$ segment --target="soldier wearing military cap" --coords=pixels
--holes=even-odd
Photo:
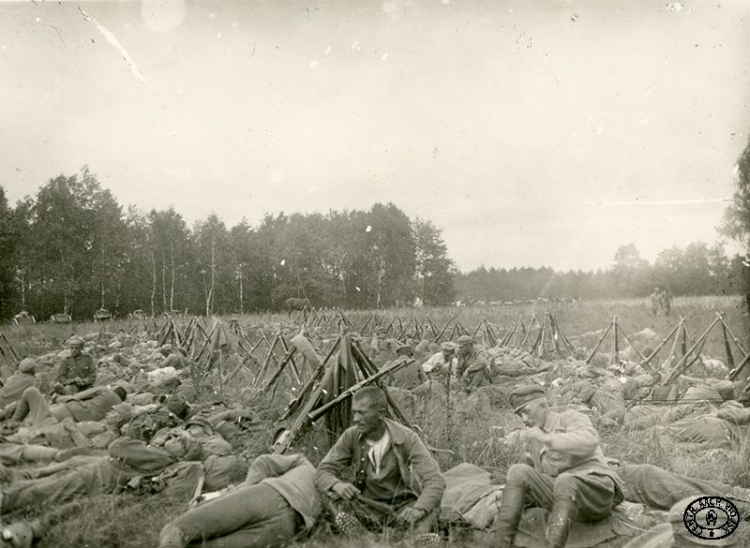
[[[545,537],[551,548],[564,548],[573,521],[597,521],[608,516],[613,508],[623,500],[621,480],[614,469],[610,467],[599,446],[599,437],[588,417],[574,410],[558,412],[549,410],[543,387],[536,385],[525,385],[515,389],[510,395],[510,404],[529,429],[523,432],[533,465],[515,464],[509,469],[496,523],[499,548],[512,547],[524,507],[531,506],[546,508],[551,512]]]
[[[96,366],[91,356],[83,353],[84,341],[79,337],[73,337],[67,342],[70,349],[70,356],[63,359],[58,369],[56,380],[55,391],[70,395],[80,392],[93,386],[96,380]]]
[[[468,335],[461,335],[457,341],[458,347],[457,356],[456,375],[462,380],[467,391],[482,385],[491,384],[494,376],[492,358],[484,351],[475,348],[473,338]]]

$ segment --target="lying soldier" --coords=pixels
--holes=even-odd
[[[314,488],[315,467],[302,455],[261,455],[251,465],[243,484],[214,499],[198,505],[165,526],[161,531],[159,548],[183,548],[192,543],[197,543],[206,548],[216,547],[273,548],[285,545],[299,534],[310,531],[321,509]]]

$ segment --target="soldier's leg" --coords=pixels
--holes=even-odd
[[[536,506],[548,509],[552,507],[554,482],[552,478],[525,464],[514,464],[508,471],[496,522],[497,526],[496,533],[499,548],[507,548],[512,547],[523,510],[525,506]]]
[[[13,415],[12,420],[16,422],[21,422],[27,419],[27,421],[34,425],[40,424],[46,421],[51,417],[49,407],[42,393],[35,387],[29,387],[23,392]]]
[[[167,525],[161,531],[159,548],[183,548],[193,543],[202,546],[214,548],[241,548],[247,546],[266,546],[270,548],[284,544],[293,538],[300,525],[298,515],[278,492],[263,483],[239,488],[190,510]]]
[[[622,496],[616,488],[614,480],[608,476],[591,474],[581,475],[562,473],[555,479],[553,496],[554,500],[547,528],[547,539],[551,548],[561,548],[565,546],[571,526],[574,521],[588,522],[602,519],[609,515],[614,507],[622,501]]]

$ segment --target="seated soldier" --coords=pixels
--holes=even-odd
[[[68,343],[70,350],[70,356],[63,359],[58,369],[56,378],[55,391],[67,394],[74,394],[93,386],[96,380],[96,366],[91,356],[83,353],[84,341],[79,337],[73,337]]]
[[[315,469],[303,455],[261,455],[251,465],[243,484],[216,498],[194,507],[164,527],[161,532],[159,548],[184,548],[189,545],[201,546],[207,548],[216,547],[273,548],[285,545],[301,532],[310,531],[321,508],[315,492],[314,481]]]
[[[462,335],[458,340],[458,346],[456,372],[457,377],[463,380],[465,389],[469,391],[477,387],[493,383],[494,373],[492,359],[485,351],[477,350],[474,345],[472,337],[468,335]]]
[[[567,410],[559,413],[549,410],[543,389],[535,384],[516,388],[510,395],[510,404],[529,429],[524,433],[533,465],[515,464],[509,469],[497,520],[497,539],[499,548],[512,548],[525,505],[547,508],[551,512],[545,537],[550,548],[563,548],[566,544],[572,521],[598,521],[608,516],[613,508],[623,500],[621,481],[615,470],[608,465],[599,445],[599,437],[587,416],[574,410]]]
[[[363,527],[379,532],[386,528],[408,529],[413,533],[432,536],[446,484],[437,464],[417,434],[409,428],[386,418],[386,399],[383,391],[375,387],[365,387],[354,394],[352,404],[353,425],[344,432],[319,465],[314,481],[323,503],[332,515],[339,530],[345,533],[361,531]],[[350,465],[357,467],[353,484],[343,480],[342,472]]]

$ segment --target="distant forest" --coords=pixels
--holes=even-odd
[[[97,309],[104,308],[121,315],[139,309],[151,315],[174,309],[194,314],[241,313],[281,309],[288,297],[307,297],[315,307],[372,308],[412,305],[417,299],[427,305],[447,305],[457,301],[490,303],[541,298],[609,298],[646,297],[656,286],[669,288],[675,295],[736,294],[744,291],[742,257],[727,257],[721,245],[691,244],[684,249],[674,247],[663,251],[653,265],[642,259],[633,243],[619,248],[611,268],[594,272],[556,272],[549,268],[478,269],[467,273],[458,272],[448,254],[441,230],[428,220],[410,218],[394,204],[375,204],[369,211],[331,211],[327,213],[266,215],[255,227],[244,220],[230,228],[214,213],[190,227],[175,209],[143,211],[134,206],[123,207],[86,166],[76,175],[52,178],[36,193],[11,206],[0,185],[0,317],[7,319],[24,309],[41,320],[67,310],[76,320],[90,319]]]

